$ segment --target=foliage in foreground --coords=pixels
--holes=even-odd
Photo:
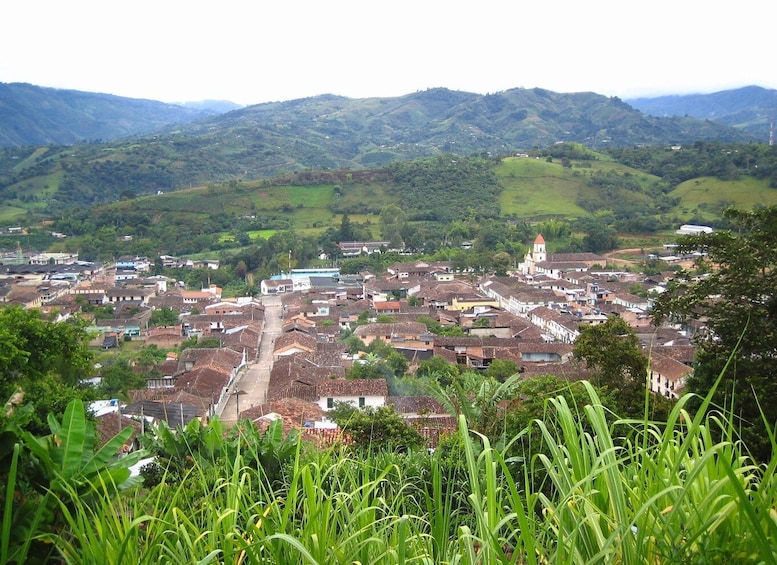
[[[543,446],[516,477],[513,464],[483,436],[469,431],[465,417],[460,417],[457,438],[432,454],[417,450],[401,454],[378,450],[358,455],[345,449],[307,450],[300,443],[280,482],[271,483],[263,473],[252,441],[238,442],[239,450],[215,462],[220,473],[197,463],[173,482],[166,476],[158,486],[119,497],[102,482],[91,483],[91,497],[84,498],[69,490],[56,492],[67,526],[45,537],[69,563],[151,563],[162,562],[235,563],[682,563],[774,563],[777,559],[777,488],[774,459],[762,467],[754,464],[736,438],[731,418],[724,414],[690,416],[685,398],[674,407],[666,424],[635,419],[612,421],[593,387],[585,383],[588,404],[575,410],[562,395],[551,400],[547,410],[553,422],[537,419],[514,439],[538,429]],[[529,475],[545,476],[545,483],[534,489]]]
[[[724,215],[731,226],[731,230],[680,238],[678,253],[700,253],[694,271],[680,271],[658,300],[654,315],[658,323],[665,319],[682,323],[703,319],[705,330],[694,337],[698,346],[697,365],[688,384],[689,390],[703,394],[711,388],[725,366],[723,385],[716,390],[715,401],[721,405],[735,406],[738,427],[749,448],[762,462],[774,457],[770,436],[777,424],[777,404],[773,400],[777,392],[777,374],[775,362],[775,346],[777,332],[777,205],[748,212],[731,209]]]

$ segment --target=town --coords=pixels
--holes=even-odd
[[[552,375],[573,381],[590,377],[586,364],[572,358],[573,347],[582,326],[605,323],[609,316],[621,317],[638,336],[649,359],[649,390],[670,399],[680,398],[696,357],[692,337],[700,328],[692,323],[654,327],[649,316],[652,302],[663,290],[671,271],[651,276],[607,267],[607,258],[591,253],[548,254],[543,236],[539,234],[518,269],[507,276],[476,276],[469,272],[455,272],[450,261],[392,263],[384,272],[341,275],[337,269],[294,269],[260,283],[261,296],[224,299],[217,285],[189,290],[172,278],[149,274],[154,261],[144,257],[120,257],[111,265],[82,262],[73,254],[42,253],[9,257],[4,266],[3,302],[56,314],[56,321],[77,315],[90,317],[91,344],[108,351],[130,342],[169,351],[166,358],[151,369],[144,389],[130,391],[126,399],[106,399],[99,404],[99,417],[113,424],[116,418],[106,415],[120,412],[125,422],[140,431],[140,420],[164,420],[173,427],[217,416],[230,425],[243,418],[266,423],[281,418],[287,429],[298,429],[307,434],[331,434],[334,426],[326,412],[342,401],[360,407],[391,406],[409,422],[414,422],[434,439],[442,427],[455,427],[455,417],[429,396],[400,396],[384,378],[346,378],[354,364],[367,363],[364,351],[352,351],[342,336],[353,335],[365,346],[381,340],[403,356],[410,376],[431,358],[438,357],[462,369],[485,373],[494,361],[506,362],[523,376]],[[345,253],[378,253],[382,242],[341,242]],[[152,313],[161,309],[176,313],[174,324],[152,324]],[[162,255],[164,265],[190,269],[195,263]],[[110,307],[111,317],[91,315],[85,307]],[[456,328],[456,332],[430,332],[430,321],[438,329]],[[200,266],[217,270],[218,261],[202,261]],[[684,225],[686,234],[702,228]],[[182,342],[194,345],[178,353]],[[207,347],[198,347],[197,340],[210,342]]]

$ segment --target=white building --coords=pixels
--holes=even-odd
[[[698,235],[704,233],[712,233],[714,229],[708,226],[698,225],[685,224],[680,227],[676,232],[677,235]]]
[[[318,404],[325,411],[333,409],[336,402],[345,402],[359,408],[384,406],[388,392],[386,379],[330,379],[320,384],[317,388],[319,397]]]

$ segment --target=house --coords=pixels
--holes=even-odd
[[[218,270],[220,263],[218,259],[205,259],[203,260],[199,260],[193,261],[193,268],[202,268],[214,270]]]
[[[184,428],[189,421],[195,419],[206,420],[208,416],[213,415],[213,408],[209,398],[205,398],[179,390],[155,388],[129,392],[133,399],[131,403],[123,407],[123,413],[134,417],[157,422],[165,421],[171,428]]]
[[[142,257],[122,256],[116,260],[115,266],[116,270],[146,271],[150,270],[151,264],[148,258]]]
[[[406,322],[402,323],[376,323],[363,325],[356,328],[353,334],[360,339],[365,345],[369,345],[378,338],[396,348],[419,350],[427,350],[432,349],[434,336],[429,332],[425,324],[418,322]]]
[[[370,255],[374,253],[380,253],[382,249],[386,249],[390,247],[391,243],[388,241],[344,241],[337,244],[343,257],[352,257],[364,254]]]
[[[517,365],[521,360],[520,346],[524,343],[519,339],[510,338],[474,337],[453,337],[435,336],[433,342],[435,355],[442,355],[448,360],[455,358],[454,363],[476,369],[486,369],[494,359],[514,361]]]
[[[153,327],[149,329],[145,342],[146,345],[154,344],[161,348],[171,348],[179,346],[184,338],[182,324],[177,325]]]
[[[255,322],[248,322],[243,325],[233,327],[225,330],[221,335],[221,343],[223,347],[245,355],[247,360],[252,361],[258,357],[262,328],[262,324]]]
[[[579,318],[571,314],[565,314],[549,308],[543,307],[539,307],[529,311],[529,320],[536,326],[550,339],[564,343],[570,344],[574,343],[579,335]]]
[[[115,332],[109,332],[104,335],[103,339],[102,348],[108,350],[106,349],[111,349],[119,347],[119,343],[118,334]]]
[[[669,398],[675,399],[681,396],[684,389],[687,378],[693,374],[693,368],[667,355],[663,355],[660,351],[662,347],[658,347],[653,349],[650,355],[648,371],[649,375],[650,389],[653,392]]]
[[[375,303],[380,301],[404,299],[418,292],[420,288],[420,284],[418,280],[399,279],[401,280],[391,279],[392,280],[374,278],[364,282],[363,289],[363,296]]]
[[[124,336],[129,338],[140,336],[142,330],[147,328],[147,320],[138,319],[139,318],[124,318],[98,319],[94,321],[94,326],[96,331],[105,335],[112,334]]]
[[[425,305],[437,309],[455,311],[465,310],[476,305],[485,305],[498,306],[498,302],[491,297],[487,297],[478,293],[476,287],[463,281],[450,281],[440,282],[432,279],[422,281],[417,292],[411,293]]]
[[[335,403],[342,402],[351,404],[358,408],[371,407],[380,407],[385,405],[388,394],[387,383],[385,379],[330,379],[318,385],[317,390],[319,397],[318,404],[322,410],[330,410],[335,407]]]
[[[708,226],[700,225],[685,224],[681,226],[675,233],[678,235],[693,235],[708,234],[713,232],[713,228]]]
[[[393,278],[397,279],[428,278],[433,277],[438,273],[453,273],[452,261],[434,261],[430,262],[418,261],[417,262],[393,264],[387,267],[386,271]]]
[[[389,300],[385,301],[376,302],[374,306],[375,311],[377,315],[384,314],[397,314],[401,313],[401,302],[397,300]]]
[[[457,311],[462,311],[475,308],[488,307],[498,308],[499,302],[492,298],[487,298],[475,293],[471,293],[469,294],[452,296],[449,309]]]
[[[312,427],[313,423],[323,418],[325,413],[316,403],[295,398],[289,397],[255,406],[240,412],[240,419],[251,419],[260,429],[274,419],[271,415],[279,417],[283,423],[284,434],[295,429],[301,431]]]
[[[642,311],[644,312],[650,309],[650,305],[651,301],[647,298],[645,298],[626,292],[620,292],[615,294],[613,300],[613,304],[623,306],[629,309]]]
[[[149,298],[154,295],[154,291],[152,290],[137,288],[110,288],[105,291],[105,296],[110,304],[116,304],[124,302],[129,302],[144,306],[148,304]]]
[[[292,279],[280,279],[274,280],[266,279],[261,281],[260,286],[260,290],[261,294],[266,295],[280,294],[294,291],[294,285]]]
[[[243,301],[222,301],[204,306],[204,314],[209,315],[242,315],[249,316],[253,319],[262,319],[265,307],[262,303],[252,299]]]
[[[207,400],[209,406],[215,407],[212,413],[218,413],[229,398],[231,388],[239,371],[247,362],[245,352],[238,352],[223,348],[191,348],[183,351],[178,362],[178,370],[176,374],[174,388],[178,390],[182,390]]]
[[[317,347],[317,342],[316,338],[304,333],[297,331],[291,331],[277,337],[274,342],[273,354],[277,360],[280,357],[291,355],[302,352],[311,353],[315,352]]]
[[[210,287],[197,291],[186,290],[181,293],[184,304],[197,304],[204,301],[216,302],[221,300],[222,289],[212,284]]]
[[[527,318],[530,311],[538,307],[544,307],[549,308],[565,306],[567,302],[566,294],[561,292],[526,284],[519,279],[510,277],[492,277],[480,282],[479,289],[487,296],[496,300],[498,307],[513,315]]]
[[[318,400],[316,386],[320,383],[333,377],[344,377],[346,372],[343,362],[343,354],[345,350],[343,344],[318,343],[314,352],[302,351],[279,357],[273,364],[270,374],[267,392],[267,400],[274,400],[293,397],[314,402]]]

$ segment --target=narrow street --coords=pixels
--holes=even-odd
[[[260,339],[259,354],[257,360],[251,364],[239,375],[231,395],[222,412],[221,418],[225,425],[230,426],[236,423],[238,413],[251,407],[265,402],[268,384],[273,361],[274,340],[282,332],[282,322],[281,318],[282,308],[280,296],[264,296],[261,301],[265,306],[265,327]]]

